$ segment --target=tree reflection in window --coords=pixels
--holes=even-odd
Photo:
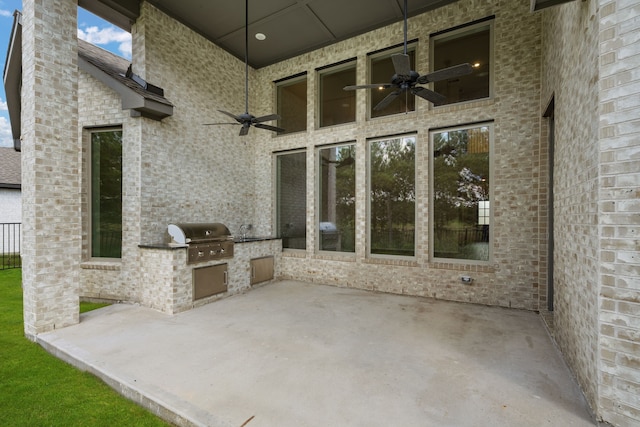
[[[121,258],[122,234],[122,130],[107,130],[105,131],[95,131],[91,133],[91,257]]]
[[[374,141],[369,144],[370,156],[370,254],[376,254],[410,256],[414,256],[415,252],[415,135]]]
[[[319,220],[319,250],[345,252],[355,252],[355,144],[320,149],[320,187],[319,192],[320,196],[319,207],[320,211]]]
[[[282,240],[283,249],[306,249],[306,201],[307,197],[306,186],[306,151],[292,153],[280,154],[276,156],[277,178],[276,184],[277,234]]]
[[[489,192],[490,162],[490,127],[486,125],[473,128],[443,131],[432,133],[433,155],[433,255],[437,258],[467,259],[489,261],[489,233],[490,221],[489,210],[490,196]]]

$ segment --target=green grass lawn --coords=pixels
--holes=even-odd
[[[79,308],[80,313],[84,313],[90,311],[110,305],[109,303],[84,302],[82,300],[80,303],[80,310]]]
[[[118,394],[95,376],[79,370],[52,356],[39,346],[24,337],[21,280],[21,269],[0,270],[0,426],[132,426],[165,426],[169,425],[141,407]]]

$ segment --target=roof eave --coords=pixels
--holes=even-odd
[[[173,106],[168,103],[163,103],[146,98],[111,76],[104,72],[98,67],[81,57],[79,57],[78,65],[80,69],[86,72],[113,90],[120,96],[122,108],[136,111],[138,114],[132,112],[132,116],[141,116],[157,120],[161,120],[166,117],[173,115]]]
[[[554,6],[572,1],[574,0],[530,0],[530,8],[531,12],[535,12],[540,10]]]
[[[140,0],[78,0],[78,6],[83,8],[130,33],[132,25],[140,15]]]
[[[143,117],[149,118],[155,120],[160,121],[165,118],[173,115],[173,106],[155,101],[147,99],[143,97],[137,96],[142,99],[143,105],[138,106],[134,106],[128,107],[132,110],[131,115],[135,117],[139,115]],[[124,97],[123,100],[123,108],[125,108],[124,105]]]
[[[0,183],[0,188],[5,189],[14,189],[21,190],[21,184],[2,183]]]
[[[21,92],[22,70],[22,35],[21,14],[17,9],[14,13],[14,20],[11,33],[3,75],[3,81],[11,127],[12,135],[14,142],[14,148],[20,152],[21,124]]]

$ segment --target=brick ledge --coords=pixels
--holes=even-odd
[[[119,271],[121,268],[121,261],[88,261],[80,264],[81,269],[98,270],[102,270]]]

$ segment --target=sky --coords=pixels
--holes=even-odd
[[[131,58],[131,38],[130,34],[92,14],[78,7],[78,37],[123,57],[129,59]],[[4,70],[13,21],[14,10],[22,11],[22,0],[0,0],[0,70]],[[0,87],[0,147],[12,147],[13,143],[5,94],[4,83]]]

